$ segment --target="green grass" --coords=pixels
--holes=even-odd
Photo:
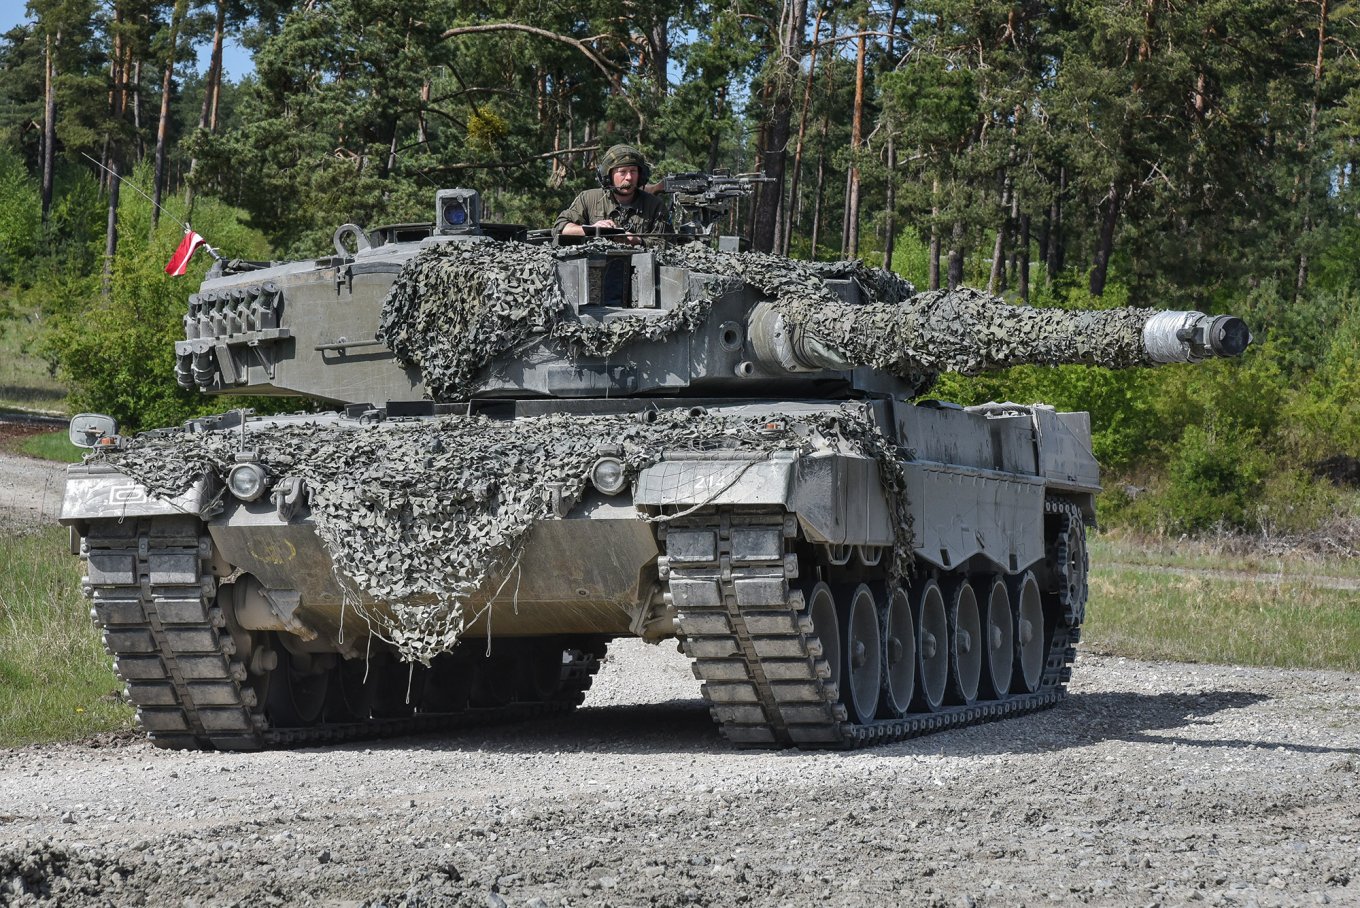
[[[14,447],[17,452],[28,456],[46,460],[68,463],[80,462],[86,450],[71,444],[66,428],[29,436],[18,440]]]
[[[1116,531],[1093,534],[1089,540],[1091,565],[1158,566],[1255,574],[1279,574],[1287,577],[1324,576],[1343,578],[1360,578],[1360,560],[1342,556],[1323,556],[1304,554],[1295,551],[1283,556],[1268,553],[1251,541],[1238,538],[1218,539],[1191,539],[1142,537]]]
[[[120,700],[121,684],[112,673],[112,664],[89,617],[89,604],[80,593],[81,563],[70,551],[67,529],[53,526],[38,532],[0,535],[0,746],[82,738],[95,733],[131,727],[133,709]]]
[[[1360,670],[1360,591],[1323,588],[1301,579],[1273,583],[1157,573],[1134,568],[1097,568],[1092,572],[1083,644],[1095,650],[1133,658],[1295,668]]]
[[[66,391],[51,374],[49,363],[38,353],[47,329],[45,321],[36,313],[27,313],[12,319],[0,320],[0,408],[66,414]]]

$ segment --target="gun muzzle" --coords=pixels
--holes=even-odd
[[[1166,311],[1157,313],[1150,318],[1143,329],[1143,344],[1150,360],[1157,363],[1197,362],[1210,357],[1233,357],[1241,355],[1253,338],[1244,321],[1236,316],[1212,316],[1196,311]]]

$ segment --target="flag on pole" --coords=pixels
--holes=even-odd
[[[174,276],[181,276],[185,274],[190,260],[197,249],[207,244],[204,238],[190,229],[186,231],[185,235],[170,260],[165,267],[165,273]]]

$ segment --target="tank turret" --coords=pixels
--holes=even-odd
[[[753,178],[682,174],[665,181],[680,208],[677,234],[557,247],[550,232],[484,222],[476,191],[441,190],[433,223],[336,231],[334,256],[293,263],[219,263],[190,300],[176,368],[181,385],[208,393],[301,394],[342,406],[334,412],[261,417],[242,409],[123,439],[108,418],[82,413],[71,434],[94,453],[69,473],[62,518],[80,537],[93,613],[145,730],[161,746],[254,749],[529,718],[576,706],[612,639],[679,640],[723,735],[740,746],[856,747],[1054,706],[1063,700],[1087,599],[1085,533],[1100,485],[1087,414],[1009,403],[966,408],[918,398],[942,371],[970,374],[1021,364],[1135,367],[1241,354],[1251,334],[1236,317],[1132,308],[1083,312],[1015,306],[974,290],[920,292],[893,274],[854,263],[809,263],[735,250],[736,242],[711,235],[722,209],[748,191]]]

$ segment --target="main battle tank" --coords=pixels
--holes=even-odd
[[[1136,366],[1240,354],[1251,337],[1237,318],[1141,309],[1077,312],[1011,306],[975,291],[918,293],[901,278],[854,263],[814,264],[736,251],[704,234],[740,183],[690,174],[675,182],[686,235],[648,239],[646,247],[599,237],[571,247],[515,227],[482,223],[475,191],[440,191],[434,223],[336,231],[334,256],[281,264],[218,261],[189,302],[177,351],[179,383],[209,394],[302,394],[336,409],[271,417],[240,409],[123,439],[109,418],[85,413],[72,420],[71,437],[94,451],[69,473],[62,516],[87,567],[84,588],[142,727],[158,746],[248,749],[438,729],[554,713],[578,705],[611,639],[679,640],[723,735],[738,745],[848,748],[1047,708],[1063,699],[1087,598],[1086,534],[1100,482],[1086,414],[1005,403],[966,408],[922,398],[940,370],[970,373],[1022,363]]]

